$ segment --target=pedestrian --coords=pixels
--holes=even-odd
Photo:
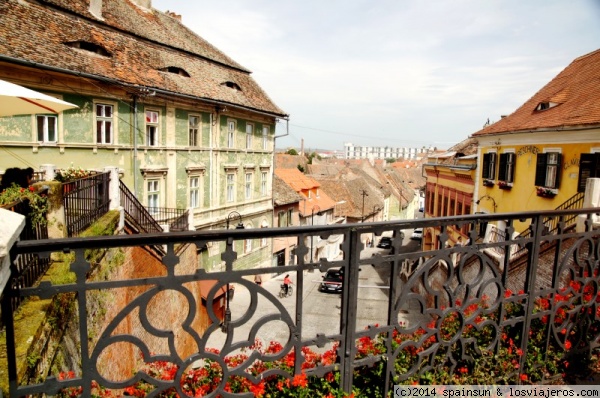
[[[257,285],[261,285],[262,283],[262,278],[260,274],[256,274],[254,277],[254,281]]]
[[[289,288],[290,285],[293,284],[293,283],[289,277],[289,274],[286,274],[283,281],[285,292],[286,296],[288,294]]]

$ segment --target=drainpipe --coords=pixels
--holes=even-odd
[[[137,134],[138,128],[137,119],[138,121],[137,114],[137,95],[133,95],[133,119],[134,117],[133,124],[133,148],[134,146],[133,155],[133,168],[134,190],[134,194],[137,195],[138,193],[138,184],[137,182],[138,178],[137,155]]]
[[[209,206],[212,210],[213,204],[213,176],[214,172],[213,167],[213,160],[214,152],[213,154],[214,144],[214,137],[215,135],[213,125],[215,121],[213,118],[213,113],[211,112],[209,121],[210,125],[209,144]],[[218,110],[214,117],[218,122]]]

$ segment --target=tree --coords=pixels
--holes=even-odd
[[[286,154],[293,155],[298,155],[298,153],[294,148],[290,148],[289,150],[285,152]]]

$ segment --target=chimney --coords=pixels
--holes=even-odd
[[[168,10],[164,13],[167,15],[181,22],[182,19],[181,14],[178,14],[174,12]]]
[[[89,11],[92,15],[99,19],[102,19],[102,0],[90,0]]]
[[[304,153],[304,139],[301,139],[301,142],[300,155],[302,155],[303,157]]]

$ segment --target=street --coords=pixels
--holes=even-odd
[[[275,341],[285,344],[290,339],[290,329],[284,319],[288,318],[291,324],[296,324],[296,274],[289,273],[293,282],[294,292],[292,296],[282,298],[278,296],[284,275],[279,275],[263,283],[264,292],[257,295],[257,306],[253,315],[248,314],[251,293],[244,285],[237,284],[234,296],[230,302],[233,336],[231,343],[247,341],[249,346],[253,341],[250,334],[253,327],[257,327],[256,337],[264,343]],[[319,272],[305,272],[302,294],[302,313],[300,319],[302,323],[302,340],[315,338],[317,334],[334,335],[340,332],[341,294],[320,292],[318,288],[324,274]],[[389,271],[383,267],[376,267],[369,265],[361,265],[359,273],[359,284],[357,308],[357,321],[356,330],[362,330],[369,325],[387,323]],[[224,345],[227,335],[219,329],[210,336],[207,343],[208,347],[221,349]],[[406,230],[402,251],[414,251],[420,249],[420,242],[409,239],[412,231]],[[387,254],[390,250],[368,247],[361,252],[361,258],[368,258],[378,254]],[[236,320],[249,316],[242,325],[236,325]],[[317,351],[327,350],[330,344],[321,349],[311,347]],[[278,303],[283,307],[284,313],[277,307]],[[375,245],[380,240],[376,238]]]

